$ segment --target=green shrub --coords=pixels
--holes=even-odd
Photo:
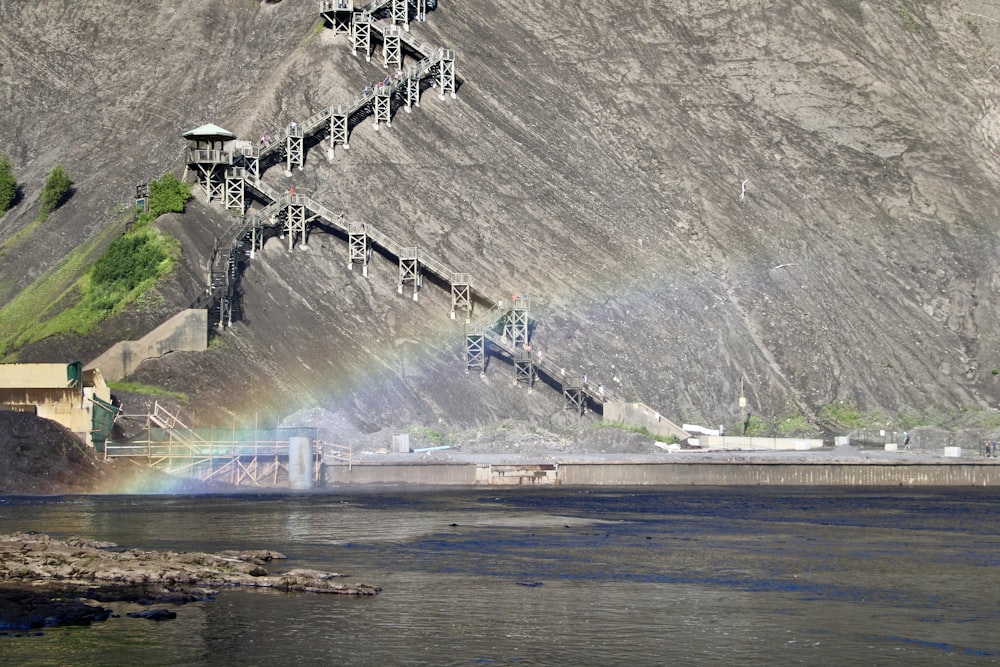
[[[48,215],[62,204],[69,194],[73,183],[61,165],[56,165],[46,180],[40,197],[41,209],[39,217],[44,220]]]
[[[789,437],[806,435],[814,430],[804,415],[797,415],[780,418],[775,425],[775,429],[780,437]]]
[[[771,429],[767,421],[762,418],[752,414],[745,422],[743,435],[750,436],[766,436],[771,435]]]
[[[179,213],[184,211],[186,203],[191,197],[191,185],[178,180],[173,174],[167,173],[158,180],[150,183],[149,188],[150,193],[148,211],[140,217],[152,220],[166,213],[175,212]]]
[[[140,233],[120,236],[112,241],[104,255],[94,264],[91,274],[91,286],[98,294],[104,291],[127,293],[145,281],[158,275],[161,263],[167,258],[167,254],[154,234]]]
[[[12,165],[8,156],[4,154],[0,154],[0,218],[9,209],[16,196],[17,183],[13,173]]]
[[[444,438],[443,434],[429,427],[421,426],[417,426],[410,429],[410,433],[419,439],[425,440],[435,445],[441,444],[443,442]]]

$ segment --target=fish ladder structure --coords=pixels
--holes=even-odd
[[[346,240],[348,268],[358,265],[366,278],[373,251],[398,261],[397,291],[417,301],[425,272],[451,288],[451,319],[463,312],[465,323],[465,370],[485,374],[490,355],[503,358],[514,367],[514,382],[531,387],[540,379],[564,394],[564,408],[582,415],[588,410],[600,411],[608,418],[606,406],[624,401],[602,385],[589,384],[585,375],[573,373],[532,351],[530,340],[530,301],[526,296],[514,295],[508,303],[491,295],[466,272],[457,271],[420,247],[399,242],[369,223],[347,221],[345,214],[334,212],[320,202],[293,189],[278,193],[261,181],[261,175],[269,168],[282,164],[289,177],[293,168],[304,168],[306,148],[328,140],[328,159],[333,159],[337,145],[347,151],[351,132],[370,116],[377,131],[383,122],[389,128],[395,111],[419,106],[421,93],[436,86],[440,100],[457,97],[455,54],[452,49],[428,47],[409,34],[410,20],[426,21],[427,11],[436,8],[436,0],[377,0],[356,8],[353,0],[320,0],[320,16],[335,33],[349,36],[353,55],[363,55],[370,63],[376,43],[381,43],[382,65],[388,72],[384,79],[345,103],[328,106],[299,123],[293,122],[253,143],[235,141],[235,135],[211,124],[184,134],[194,144],[187,152],[187,171],[194,174],[210,202],[215,200],[242,217],[216,242],[211,256],[207,291],[211,323],[222,329],[241,317],[237,288],[244,269],[271,237],[285,237],[290,252],[297,243],[306,248],[310,227],[319,227]],[[686,438],[689,434],[644,405],[636,403],[620,414],[639,411],[650,418],[641,425],[655,434]],[[251,199],[263,205],[255,210],[248,208]],[[472,317],[475,303],[486,308]]]

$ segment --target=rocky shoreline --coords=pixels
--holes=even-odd
[[[123,601],[149,606],[158,604],[181,605],[192,601],[213,599],[223,588],[268,588],[280,591],[368,596],[377,594],[381,588],[370,584],[337,582],[346,575],[309,569],[294,569],[273,575],[263,566],[287,557],[271,550],[227,551],[216,553],[153,551],[122,548],[115,544],[74,537],[62,541],[37,532],[0,535],[0,630],[22,630],[63,625],[84,625],[110,618],[112,611],[95,603]],[[175,616],[171,609],[150,610],[129,615],[162,620]]]

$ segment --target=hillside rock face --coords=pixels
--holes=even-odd
[[[272,168],[263,178],[277,189],[292,186],[355,220],[371,222],[405,244],[418,245],[499,295],[526,294],[532,299],[535,344],[551,358],[679,421],[735,424],[741,387],[754,415],[800,414],[814,420],[824,406],[841,401],[903,421],[994,410],[1000,401],[998,298],[1000,10],[984,2],[809,0],[803,2],[642,0],[618,8],[577,0],[543,3],[443,2],[410,32],[424,43],[456,49],[459,97],[442,101],[430,88],[412,114],[401,113],[375,133],[370,119],[353,130],[349,150],[314,148],[291,178]],[[379,58],[352,57],[346,36],[316,29],[318,4],[310,0],[113,3],[43,0],[0,4],[0,150],[11,155],[24,197],[0,222],[0,241],[31,222],[45,175],[60,162],[76,181],[76,193],[33,238],[7,250],[0,268],[0,304],[108,224],[138,182],[181,169],[182,132],[210,121],[250,139],[348,99],[384,74]],[[243,275],[242,320],[201,355],[177,354],[142,364],[134,379],[186,392],[204,421],[222,409],[241,415],[316,405],[346,414],[367,430],[415,423],[469,425],[505,419],[546,420],[561,408],[559,392],[512,387],[512,369],[494,361],[483,378],[465,372],[461,321],[450,321],[448,291],[426,280],[417,302],[396,293],[397,266],[376,256],[367,279],[348,269],[345,241],[314,230],[307,249],[291,251],[274,238]],[[161,223],[185,242],[186,274],[174,277],[161,302],[145,305],[149,324],[196,299],[212,242],[232,221],[217,205],[194,200],[187,213]],[[23,358],[68,357],[96,351],[117,332],[114,322],[90,339],[50,341],[24,351]]]

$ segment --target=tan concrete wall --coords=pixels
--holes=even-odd
[[[781,438],[746,436],[721,436],[699,435],[695,438],[700,446],[707,448],[736,449],[743,450],[798,450],[819,449],[824,445],[822,439],[795,438]]]
[[[68,384],[66,363],[13,363],[11,364],[0,364],[0,388],[45,389],[66,388]]]
[[[1000,464],[988,463],[753,463],[704,462],[638,463],[596,463],[560,463],[554,480],[547,480],[549,484],[588,486],[758,486],[869,486],[873,487],[924,486],[1000,486]],[[324,478],[326,486],[354,484],[413,484],[438,486],[461,485],[492,485],[493,478],[487,465],[450,463],[446,464],[361,464],[325,467]],[[499,485],[509,481],[499,477]]]
[[[206,309],[187,309],[179,313],[137,341],[122,341],[117,343],[97,358],[86,364],[86,369],[99,368],[108,382],[117,382],[130,374],[146,359],[157,358],[174,351],[203,351],[207,349],[208,339],[208,314]]]
[[[110,391],[101,373],[94,368],[83,373],[83,387],[68,387],[67,363],[37,363],[33,364],[0,364],[0,405],[22,406],[34,405],[38,416],[54,421],[66,427],[88,444],[93,444],[91,438],[93,402],[89,399],[94,395],[107,402],[111,401]]]

